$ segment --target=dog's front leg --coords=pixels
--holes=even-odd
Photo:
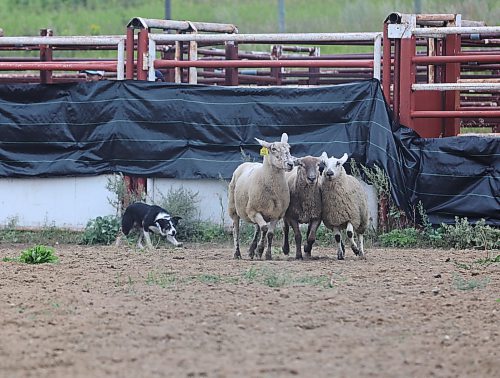
[[[143,231],[144,237],[146,241],[146,245],[149,249],[153,249],[154,248],[151,241],[149,232],[145,231]]]
[[[139,249],[143,249],[144,248],[142,244],[143,234],[146,232],[142,231],[140,233],[139,231],[139,236],[137,244],[137,246]]]

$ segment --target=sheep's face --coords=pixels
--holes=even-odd
[[[317,183],[320,173],[320,167],[322,163],[321,159],[316,157],[310,156],[305,157],[296,159],[294,164],[298,167],[297,170],[297,175],[300,182],[304,182],[309,185],[313,185]]]
[[[323,173],[326,180],[333,180],[339,177],[343,170],[343,164],[347,161],[348,157],[346,153],[339,159],[332,156],[329,159],[325,151],[320,158],[325,166]]]
[[[262,146],[267,148],[267,157],[271,165],[279,169],[283,169],[289,171],[293,170],[294,164],[294,159],[290,153],[290,146],[288,143],[288,135],[284,132],[280,142],[271,143],[255,138],[259,143]]]

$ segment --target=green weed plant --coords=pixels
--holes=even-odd
[[[58,258],[55,254],[54,249],[50,247],[42,245],[37,245],[23,251],[22,252],[19,261],[28,264],[54,263],[58,262]]]

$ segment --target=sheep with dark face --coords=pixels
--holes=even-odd
[[[346,228],[348,237],[351,243],[351,247],[354,253],[364,259],[363,235],[369,224],[368,203],[367,196],[360,181],[354,177],[347,174],[343,166],[349,157],[346,153],[339,159],[332,157],[328,158],[327,152],[323,152],[321,159],[325,166],[321,180],[321,188],[323,208],[322,219],[325,226],[334,232],[338,253],[337,255],[339,260],[344,259],[345,251],[341,238],[340,229]],[[359,241],[359,248],[354,239],[354,232],[357,233]]]
[[[262,255],[267,237],[266,259],[271,259],[271,246],[275,228],[278,221],[282,219],[289,205],[290,195],[284,172],[293,169],[293,159],[290,153],[290,147],[288,143],[288,135],[283,133],[280,142],[271,143],[255,138],[263,148],[263,163],[256,163],[246,162],[237,167],[228,188],[228,209],[229,215],[233,221],[234,258],[241,258],[239,242],[239,236],[240,218],[247,222],[255,224],[255,234],[249,249],[249,256],[253,259],[256,247],[259,259]],[[260,240],[257,246],[260,235]]]
[[[299,225],[308,223],[307,236],[307,242],[304,246],[305,258],[310,258],[313,245],[316,239],[316,232],[321,222],[322,206],[321,199],[321,195],[319,183],[321,159],[313,156],[306,156],[295,160],[296,167],[291,172],[286,173],[287,181],[290,192],[290,204],[284,216],[284,221],[283,254],[289,255],[289,226],[293,228],[296,247],[296,259],[302,259],[301,245],[302,241],[302,237]]]

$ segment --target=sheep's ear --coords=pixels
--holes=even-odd
[[[300,165],[302,161],[301,158],[298,158],[292,157],[294,166],[298,166]]]
[[[320,176],[322,175],[326,167],[326,163],[322,160],[320,160],[318,168]]]
[[[320,157],[320,159],[324,162],[326,162],[328,160],[328,156],[326,152],[323,152]]]
[[[283,143],[287,143],[288,141],[288,137],[287,133],[283,133],[281,137],[281,142]]]
[[[348,158],[348,154],[346,153],[344,153],[342,157],[339,159],[342,165],[346,162]]]
[[[261,146],[269,148],[271,145],[271,143],[265,141],[257,138],[254,139],[261,145]]]

